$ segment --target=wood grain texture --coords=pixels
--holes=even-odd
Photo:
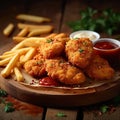
[[[100,113],[100,110],[96,109],[93,108],[88,110],[89,109],[84,110],[83,113],[83,120],[119,120],[120,118],[120,109],[118,105],[113,112],[107,112],[103,114]]]
[[[25,110],[17,110],[13,112],[7,113],[4,111],[4,105],[2,104],[0,104],[0,120],[44,120],[42,118],[42,114],[40,113],[37,115],[32,115],[27,113],[27,114],[23,111]]]
[[[53,19],[53,21],[51,24],[55,26],[55,32],[62,32],[71,33],[71,29],[65,24],[69,21],[78,19],[80,17],[78,14],[80,9],[90,6],[94,8],[99,8],[97,9],[106,8],[106,6],[108,6],[112,8],[114,8],[119,11],[120,9],[119,4],[119,0],[111,0],[113,1],[105,0],[92,0],[94,1],[88,0],[66,0],[65,4],[64,13],[61,8],[64,0],[54,0],[50,1],[46,0],[16,0],[18,1],[13,0],[7,1],[9,0],[1,0],[0,9],[0,14],[1,18],[0,19],[0,50],[1,48],[0,54],[7,50],[15,44],[8,44],[12,42],[12,36],[16,35],[19,32],[16,28],[15,31],[9,36],[11,37],[7,37],[2,34],[3,29],[7,26],[9,22],[13,22],[15,25],[19,22],[15,20],[15,16],[19,13],[26,13],[45,16]],[[77,99],[76,102],[75,107],[76,105],[78,109],[78,105],[82,104],[82,105],[89,101],[92,102],[91,104],[105,100],[105,101],[119,94],[120,94],[120,84],[115,84],[99,87],[95,89],[92,89],[90,93],[94,92],[93,93],[92,99],[89,95],[83,95],[84,100],[82,102],[81,100],[81,96],[68,96],[60,98],[58,96],[54,96],[54,99],[49,96],[41,94],[37,91],[33,92],[34,91],[30,90],[24,86],[17,84],[13,82],[12,84],[10,80],[1,79],[0,77],[0,86],[4,89],[8,91],[11,95],[18,99],[22,101],[25,101],[31,103],[37,104],[37,103],[43,107],[41,104],[45,104],[45,105],[48,109],[46,113],[47,113],[45,118],[42,117],[42,113],[37,116],[32,116],[25,113],[23,112],[25,111],[18,110],[12,113],[7,113],[3,112],[4,106],[0,104],[0,120],[31,120],[45,120],[43,119],[49,120],[53,118],[59,120],[64,120],[68,119],[65,117],[61,118],[57,118],[53,115],[55,115],[59,112],[63,112],[68,115],[69,120],[76,119],[82,119],[81,117],[76,117],[77,113],[79,113],[78,110],[73,110],[71,113],[71,109],[54,109],[48,108],[50,104],[54,105],[54,107],[59,106],[58,102],[64,102],[63,105],[69,104],[69,108],[72,103],[73,99]],[[118,106],[116,112],[115,112],[111,114],[108,113],[101,116],[97,116],[97,115],[93,113],[94,109],[87,111],[89,110],[83,110],[83,116],[83,120],[119,120],[120,118],[120,109]],[[57,104],[55,104],[53,100],[55,100]],[[3,48],[5,44],[7,47]],[[38,99],[37,100],[39,94],[40,98]],[[64,17],[61,19],[62,15]],[[96,93],[95,91],[97,91],[97,95]],[[73,113],[73,117],[71,116]]]
[[[65,89],[59,88],[47,88],[39,87],[35,88],[28,86],[23,85],[16,81],[10,78],[6,79],[4,79],[1,75],[0,78],[0,85],[2,89],[6,90],[9,94],[18,99],[22,101],[23,101],[37,105],[45,106],[46,107],[73,107],[84,106],[93,104],[105,101],[110,99],[120,94],[120,82],[119,80],[101,85],[97,87],[93,87],[85,89],[69,89],[63,88]],[[0,49],[0,52],[3,53],[3,52],[9,50],[13,45],[12,41],[11,43],[4,46]],[[1,71],[2,69],[2,68],[0,69]]]
[[[46,114],[45,120],[58,120],[62,119],[69,120],[76,120],[77,118],[77,114],[78,110],[74,110],[64,109],[60,109],[48,108]]]

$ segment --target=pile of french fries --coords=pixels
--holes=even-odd
[[[47,34],[52,32],[53,30],[53,26],[49,25],[34,25],[28,24],[18,23],[17,25],[20,30],[20,31],[17,35],[13,37],[13,41],[17,42],[18,43],[24,40],[25,38],[30,37],[34,37],[39,36],[43,34]]]
[[[38,25],[32,24],[28,24],[18,23],[17,26],[20,30],[20,34],[19,32],[17,36],[12,39],[16,39],[15,40],[17,39],[18,41],[24,39],[24,36],[30,37],[39,35],[48,33],[52,32],[54,28],[53,27],[52,25],[46,25],[36,24]],[[51,20],[51,19],[44,17],[31,15],[25,14],[18,14],[16,17],[16,19],[29,22],[37,23],[50,22]],[[9,23],[3,31],[3,34],[6,36],[10,36],[10,35],[13,31],[15,27],[15,26],[13,23]]]
[[[35,37],[29,37],[31,38],[27,38],[23,41],[14,46],[11,50],[4,52],[0,57],[0,66],[2,66],[5,68],[1,71],[1,75],[5,78],[6,78],[12,74],[13,74],[17,77],[15,79],[18,81],[24,81],[24,78],[21,72],[22,67],[26,61],[30,60],[34,56],[36,52],[36,48],[40,45],[41,40],[45,40],[47,38]]]
[[[0,56],[0,66],[4,67],[5,68],[1,71],[1,75],[5,78],[13,74],[14,75],[16,80],[19,81],[24,81],[24,78],[21,71],[22,67],[25,62],[29,60],[35,55],[36,51],[36,47],[40,45],[40,41],[43,40],[45,40],[45,38],[39,36],[42,34],[44,34],[52,32],[53,28],[54,27],[50,25],[28,24],[18,23],[17,26],[20,31],[16,36],[13,36],[13,42],[14,40],[17,44],[10,50],[6,52],[5,52],[1,55]],[[43,17],[31,15],[23,14],[18,14],[16,17],[16,19],[20,20],[25,21],[36,23],[50,22],[51,20],[51,19]],[[13,31],[15,27],[16,26],[12,23],[9,23],[7,27],[3,30],[3,34],[6,36],[10,36],[10,35]],[[38,36],[40,37],[35,37]]]
[[[13,48],[8,51],[4,52],[1,56],[0,54],[0,66],[3,67],[2,72],[1,70],[1,75],[5,78],[9,77],[10,76],[14,76],[14,79],[20,82],[22,82],[24,81],[24,77],[22,73],[22,71],[24,63],[31,59],[35,56],[37,47],[39,47],[41,44],[41,42],[47,40],[45,39],[58,38],[64,38],[68,37],[68,35],[64,33],[58,33],[60,34],[54,33],[50,33],[53,29],[53,26],[49,25],[37,25],[21,23],[18,23],[17,26],[20,30],[20,31],[17,35],[13,36],[13,40],[16,44]],[[49,22],[52,21],[48,18],[41,17],[29,15],[24,14],[20,14],[16,16],[17,19],[27,21],[39,23],[45,22]],[[3,30],[3,34],[7,36],[9,36],[15,27],[13,23],[11,23]],[[49,33],[49,34],[43,37],[39,36],[42,34],[47,34],[45,33]]]
[[[6,78],[12,74],[16,75],[14,79],[20,82],[23,82],[24,80],[24,78],[21,71],[23,67],[24,63],[31,59],[35,56],[37,47],[39,47],[40,46],[42,41],[46,41],[47,39],[54,38],[64,38],[68,37],[68,35],[64,33],[58,33],[60,34],[55,33],[51,33],[51,34],[45,37],[31,37],[25,38],[25,39],[21,41],[17,44],[10,50],[3,53],[0,57],[0,66],[2,66],[5,68],[1,71],[1,75],[5,78]],[[24,31],[23,34],[25,34]]]

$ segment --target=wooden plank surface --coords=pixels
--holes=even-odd
[[[61,28],[61,32],[62,31],[70,33],[72,32],[72,29],[69,28],[67,24],[68,22],[80,19],[80,10],[84,9],[88,7],[90,7],[100,10],[108,8],[111,8],[115,10],[116,11],[120,11],[119,2],[119,0],[113,0],[110,2],[107,0],[92,0],[94,1],[88,0],[74,0],[74,3],[73,0],[67,0],[66,3],[66,7],[64,13],[63,23]],[[119,106],[116,111],[112,113],[106,113],[102,115],[96,114],[96,110],[94,108],[90,110],[84,109],[83,112],[83,120],[115,120],[113,119],[118,120],[120,119],[119,113],[120,114]],[[110,37],[107,35],[101,34],[101,37],[107,37],[105,36]],[[99,109],[98,111],[100,112]]]
[[[1,15],[0,23],[1,27],[0,28],[0,47],[4,47],[2,46],[9,44],[11,41],[12,43],[12,37],[16,35],[19,31],[16,27],[17,25],[17,23],[22,22],[15,18],[17,14],[21,14],[22,13],[27,14],[31,14],[46,17],[48,17],[53,20],[50,24],[55,26],[54,31],[55,32],[59,32],[60,23],[61,15],[62,15],[61,12],[62,0],[57,0],[57,2],[54,1],[56,0],[53,0],[53,2],[45,0],[40,0],[42,1],[36,0],[37,1],[31,0],[18,0],[16,1],[12,0],[10,1],[6,0],[2,0],[0,6],[0,17]],[[43,120],[44,118],[44,113],[45,109],[42,107],[40,107],[32,105],[19,101],[12,97],[13,98],[9,98],[8,102],[9,101],[13,103],[15,108],[15,112],[7,113],[4,110],[5,105],[1,104],[0,105],[0,120],[34,120]],[[4,36],[3,34],[3,30],[11,21],[15,26],[15,28],[12,34],[8,37]],[[28,23],[31,24],[33,23]],[[4,51],[6,50],[5,48]],[[25,23],[27,23],[26,21]]]
[[[66,120],[76,120],[77,118],[77,114],[78,110],[62,109],[48,108],[46,114],[45,120],[61,120],[59,119]]]
[[[65,0],[54,0],[50,1],[46,0],[22,0],[24,1],[18,0],[17,1],[11,0],[12,1],[5,0],[1,0],[2,4],[0,4],[0,17],[1,15],[0,22],[0,26],[1,24],[0,31],[0,47],[1,47],[5,44],[7,44],[12,41],[12,36],[16,35],[18,32],[17,28],[10,37],[7,37],[2,34],[3,29],[4,29],[9,22],[12,22],[16,24],[15,25],[19,22],[15,19],[15,16],[19,13],[26,13],[48,17],[52,19],[53,21],[51,24],[55,26],[55,31],[53,32],[65,32],[69,33],[73,31],[68,27],[66,23],[69,21],[78,19],[80,17],[78,13],[80,9],[84,8],[87,6],[93,6],[91,7],[102,9],[100,8],[105,8],[106,6],[113,7],[117,10],[120,10],[119,4],[117,4],[118,0],[112,1],[114,2],[110,2],[107,0],[99,0],[95,1],[95,0],[91,2],[91,0],[66,0],[66,2],[63,1]],[[100,116],[95,114],[94,113],[94,109],[87,111],[89,110],[84,108],[82,112],[78,109],[76,110],[71,109],[47,108],[47,110],[42,107],[38,108],[37,107],[39,106],[36,106],[36,108],[32,106],[33,110],[34,109],[40,109],[39,114],[35,115],[32,115],[25,112],[26,111],[24,107],[26,103],[18,102],[14,98],[10,98],[15,100],[13,101],[18,104],[23,104],[18,107],[22,109],[18,109],[14,112],[10,113],[5,113],[4,110],[4,105],[0,103],[0,120],[45,120],[73,120],[77,119],[78,120],[82,120],[82,116],[84,120],[114,120],[112,119],[119,120],[120,118],[120,107],[117,107],[117,110],[111,114],[107,113]],[[57,117],[55,116],[59,114],[57,113],[65,113],[63,114],[68,116],[66,117]],[[65,5],[65,10],[64,12],[62,6]],[[46,116],[44,117],[45,112],[46,112]],[[83,116],[79,114],[81,113],[84,115]],[[62,16],[62,13],[64,13],[64,16]],[[30,106],[29,104],[26,106]]]
[[[8,99],[8,101],[14,104],[15,111],[13,112],[6,113],[4,110],[5,109],[5,105],[4,104],[0,104],[0,120],[43,120],[43,114],[44,110],[43,112],[44,109],[41,107],[40,107],[33,105],[23,102],[17,100],[17,99],[10,97],[6,98]]]
[[[120,118],[120,106],[113,107],[113,109],[111,106],[113,105],[109,106],[110,107],[112,108],[110,108],[108,108],[112,110],[109,110],[105,113],[101,113],[100,108],[102,105],[101,106],[97,105],[96,106],[92,105],[94,106],[89,107],[91,106],[87,107],[84,107],[83,112],[83,120],[119,120]],[[105,104],[106,103],[102,104],[105,105]]]

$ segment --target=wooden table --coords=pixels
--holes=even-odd
[[[79,17],[79,12],[80,10],[89,6],[94,8],[97,9],[102,9],[107,7],[114,8],[114,9],[119,11],[120,9],[119,4],[119,0],[115,0],[110,2],[109,0],[80,0],[50,0],[52,1],[44,0],[15,0],[17,1],[11,0],[12,1],[5,0],[1,0],[0,9],[0,47],[2,47],[12,41],[12,36],[16,35],[18,33],[18,29],[15,28],[14,32],[8,37],[4,36],[2,32],[5,27],[11,22],[15,24],[16,25],[20,21],[16,20],[15,16],[20,13],[30,14],[47,17],[51,18],[52,20],[51,24],[55,27],[54,32],[60,33],[59,32],[71,33],[73,31],[67,26],[67,22],[78,19],[80,16]],[[102,102],[99,106],[99,104],[90,106],[86,106],[78,108],[61,108],[53,107],[55,108],[50,108],[39,106],[32,105],[18,100],[10,96],[9,95],[6,99],[9,101],[13,102],[14,106],[17,109],[13,112],[9,113],[5,113],[4,110],[4,105],[0,103],[0,120],[52,120],[111,120],[115,119],[116,120],[120,120],[120,106],[118,106],[114,109],[112,111],[111,109],[112,113],[108,112],[104,114],[101,115],[100,111],[99,109],[101,104],[107,104]]]

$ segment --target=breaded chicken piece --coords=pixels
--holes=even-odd
[[[108,61],[103,58],[102,58],[98,55],[93,56],[93,59],[92,59],[90,64],[89,65],[85,70],[88,76],[93,79],[98,80],[107,80],[111,79],[114,75],[115,72],[113,68],[109,65]]]
[[[41,60],[42,58],[42,61],[46,61],[45,60],[42,54],[38,53],[32,58],[35,60]]]
[[[65,47],[66,54],[68,58],[68,61],[72,63],[74,65],[80,68],[84,68],[88,66],[90,62],[92,56],[93,50],[93,45],[91,41],[87,38],[77,38],[79,39],[75,39],[69,40],[66,44],[66,49]]]
[[[57,57],[59,56],[64,52],[65,48],[66,41],[68,41],[68,38],[58,38],[54,39],[45,39],[47,40],[43,42],[39,48],[40,55],[41,53],[45,59]]]
[[[49,59],[45,61],[45,67],[48,74],[48,76],[49,76],[53,79],[58,80],[58,81],[67,85],[80,84],[84,82],[85,82],[86,78],[83,72],[79,69],[69,64],[71,63],[67,62],[64,60],[60,58],[57,59]]]
[[[44,63],[44,60],[43,59],[39,60],[33,60],[35,59],[31,60],[30,60],[25,63],[24,66],[25,71],[30,75],[36,78],[42,77],[42,76],[46,74]]]

